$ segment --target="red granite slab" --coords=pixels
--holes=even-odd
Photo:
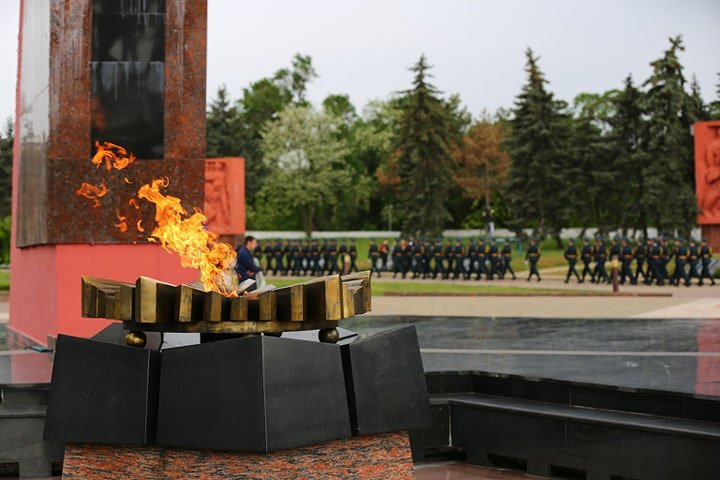
[[[350,480],[404,480],[415,479],[408,436],[406,432],[394,432],[335,441],[317,445],[266,454],[245,454],[204,450],[187,450],[129,446],[66,444],[63,474],[64,479],[131,479],[156,480],[172,478],[201,479],[294,480],[300,479],[311,480],[339,479]]]

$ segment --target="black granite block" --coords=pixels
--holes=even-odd
[[[298,447],[351,436],[340,349],[334,345],[264,336],[218,341],[163,351],[158,422],[158,446],[260,452]]]
[[[79,443],[128,444],[149,444],[154,442],[157,408],[157,389],[161,354],[152,351],[62,335],[58,335],[44,435],[46,440]]]
[[[421,357],[415,327],[411,326],[380,333],[370,337],[341,346],[345,371],[349,405],[354,434],[361,435],[425,427],[432,423],[432,419]]]

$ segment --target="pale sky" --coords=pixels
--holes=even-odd
[[[207,97],[211,98],[221,84],[226,84],[233,98],[239,97],[244,86],[289,64],[294,53],[309,54],[320,76],[309,88],[309,99],[318,103],[329,93],[347,93],[359,111],[368,100],[387,97],[393,92],[409,88],[412,76],[408,69],[424,52],[433,66],[434,84],[448,94],[458,92],[471,114],[510,106],[524,81],[524,51],[528,45],[541,57],[540,65],[550,83],[549,87],[559,98],[569,101],[579,92],[600,92],[621,86],[625,76],[631,72],[638,84],[650,75],[649,62],[661,56],[670,36],[683,34],[686,48],[681,57],[688,79],[695,72],[706,101],[713,100],[720,70],[720,0],[503,0],[365,0],[361,1],[315,0],[209,0]],[[6,67],[0,71],[0,120],[14,113],[18,16],[18,0],[0,0],[0,63]]]

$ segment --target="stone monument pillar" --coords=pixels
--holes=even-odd
[[[108,208],[94,208],[74,193],[83,181],[96,181],[100,170],[90,163],[96,141],[110,141],[136,154],[133,176],[144,183],[161,176],[169,178],[167,193],[181,198],[188,209],[204,207],[206,42],[207,0],[21,0],[15,146],[14,153],[9,340],[15,344],[52,344],[58,332],[87,337],[102,329],[106,323],[81,321],[80,302],[80,275],[85,275],[133,281],[142,274],[173,283],[187,283],[198,279],[197,271],[181,268],[179,258],[138,236],[125,235],[114,226],[117,221],[113,206],[135,195],[138,186],[125,183],[119,174],[103,200]]]
[[[715,253],[720,253],[720,121],[710,121],[694,123],[696,192],[700,211],[697,221],[701,227],[703,239],[705,237]]]

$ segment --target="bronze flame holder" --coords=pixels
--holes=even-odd
[[[86,318],[102,318],[121,321],[130,333],[127,338],[128,344],[143,345],[144,332],[178,332],[240,334],[279,334],[283,332],[320,329],[320,339],[329,342],[337,341],[337,325],[340,320],[371,311],[371,272],[366,271],[353,274],[321,277],[289,286],[237,297],[228,297],[215,292],[207,292],[190,285],[172,285],[142,275],[134,284],[82,276],[82,316]]]

